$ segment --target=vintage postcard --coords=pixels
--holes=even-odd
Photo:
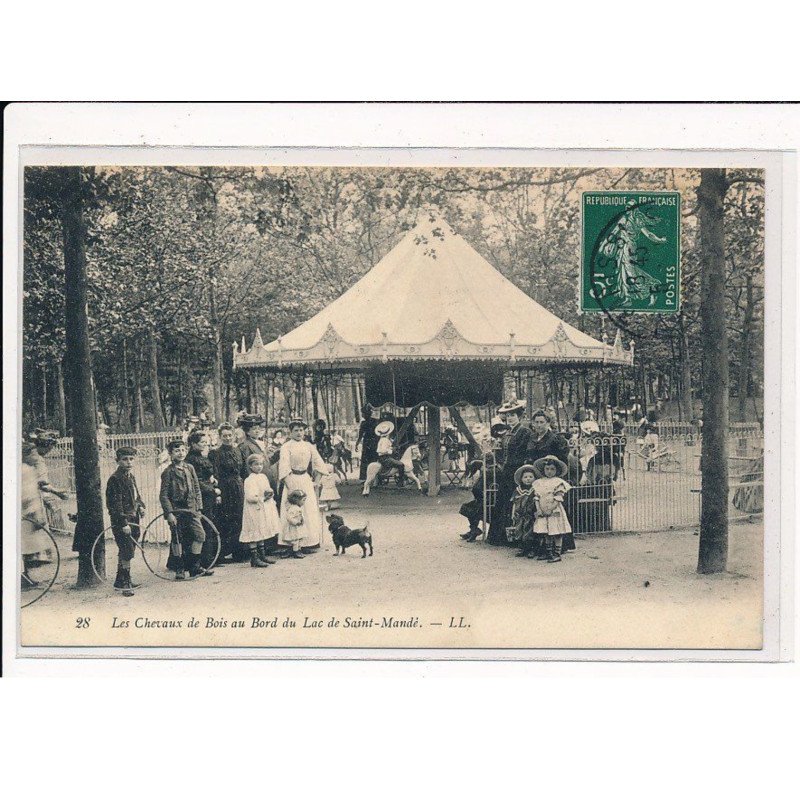
[[[20,154],[18,206],[19,302],[15,520],[5,526],[5,598],[16,609],[18,655],[247,654],[259,657],[342,655],[537,658],[541,652],[636,651],[707,658],[726,652],[745,660],[776,659],[776,586],[764,582],[780,553],[780,350],[767,346],[769,327],[780,325],[781,236],[782,182],[789,167],[776,153],[637,155],[500,151],[454,160],[449,152],[427,154],[307,151],[130,152],[95,149],[92,155],[29,149]]]

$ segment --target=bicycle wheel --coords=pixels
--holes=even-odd
[[[43,560],[32,557],[23,556],[24,570],[21,576],[21,599],[20,608],[26,608],[40,599],[48,592],[55,582],[59,572],[61,560],[58,545],[49,530],[43,528],[42,530],[52,544],[52,557],[47,560]]]
[[[166,521],[163,513],[151,520],[142,533],[140,547],[144,561],[149,570],[158,578],[171,581],[175,579],[174,570],[170,562],[171,547],[173,540],[173,533]],[[207,536],[209,527],[216,538],[217,544],[213,559],[206,569],[211,569],[218,559],[221,551],[221,537],[217,528],[211,519],[200,513],[199,517],[204,526]],[[176,515],[182,513],[194,513],[179,509],[175,510]],[[187,575],[185,580],[191,580],[198,576],[191,577]]]
[[[116,550],[116,544],[111,525],[99,533],[93,544],[91,554],[91,562],[93,571],[98,580],[104,582],[108,582],[109,578],[106,569],[102,570],[105,574],[101,576],[99,568],[99,555],[98,551],[101,540],[104,542],[104,552],[107,552],[110,546],[114,545],[114,550]],[[141,546],[139,542],[131,536],[134,545],[141,550]],[[105,558],[102,565],[105,567]]]

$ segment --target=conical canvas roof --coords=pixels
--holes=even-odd
[[[250,351],[236,353],[236,367],[298,364],[316,362],[323,365],[342,366],[381,360],[460,359],[506,360],[515,363],[551,361],[617,363],[630,364],[633,354],[622,349],[619,340],[611,347],[568,325],[516,287],[441,220],[425,212],[416,226],[357,283],[316,315],[276,340],[263,346],[259,336]]]

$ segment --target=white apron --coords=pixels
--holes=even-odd
[[[325,463],[314,446],[310,442],[289,440],[281,446],[279,468],[279,479],[284,485],[281,501],[281,513],[282,531],[278,542],[282,544],[291,544],[293,540],[285,537],[288,526],[286,515],[289,504],[288,497],[291,492],[297,489],[304,491],[306,495],[303,507],[303,525],[293,531],[293,537],[299,537],[299,547],[310,547],[322,545],[323,521],[318,504],[313,480],[307,471],[310,464],[314,472],[321,473],[325,471]]]

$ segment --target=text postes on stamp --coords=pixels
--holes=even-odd
[[[583,312],[622,311],[664,313],[678,312],[680,305],[680,192],[592,191],[582,193],[582,258],[580,307]]]

